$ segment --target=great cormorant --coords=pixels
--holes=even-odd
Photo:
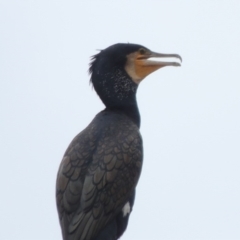
[[[176,54],[161,54],[153,52],[143,46],[135,44],[115,44],[101,51],[93,57],[90,66],[91,81],[97,93],[107,108],[97,114],[91,123],[73,139],[65,153],[58,171],[56,191],[57,206],[63,239],[68,240],[117,240],[126,229],[135,198],[135,189],[141,172],[143,157],[143,148],[141,135],[139,131],[140,119],[136,98],[136,94],[139,83],[148,75],[159,68],[166,66],[181,66],[176,62],[162,62],[150,60],[150,58],[175,57],[181,60],[180,56]]]

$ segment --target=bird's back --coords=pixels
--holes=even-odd
[[[56,192],[58,212],[64,240],[97,240],[104,236],[104,240],[108,240],[117,239],[125,230],[129,214],[125,209],[128,203],[133,204],[134,193],[136,185],[140,175],[142,164],[142,140],[138,128],[133,121],[121,112],[105,110],[99,113],[89,125],[89,126],[74,138],[66,151],[59,169],[57,180],[57,188]]]

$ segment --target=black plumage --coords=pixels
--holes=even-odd
[[[140,45],[132,44],[114,44],[93,57],[90,67],[91,81],[95,90],[107,108],[97,114],[91,123],[80,133],[74,138],[65,153],[58,172],[56,192],[57,206],[62,233],[64,240],[114,240],[119,238],[123,233],[127,227],[128,221],[134,203],[135,193],[135,189],[141,172],[143,157],[143,152],[142,139],[139,131],[140,123],[140,115],[138,109],[136,98],[136,94],[139,83],[147,75],[161,67],[169,65],[179,66],[179,63],[173,63],[149,61],[148,58],[153,57],[164,57],[168,56],[181,58],[177,55],[164,55],[155,53]]]

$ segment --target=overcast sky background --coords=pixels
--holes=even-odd
[[[138,92],[138,100],[141,117],[141,131],[144,142],[144,166],[137,190],[135,206],[127,230],[121,240],[220,240],[240,240],[240,72],[240,1],[117,1],[53,1],[49,0],[33,1],[22,1],[0,0],[0,115],[1,165],[0,240],[61,240],[61,234],[55,204],[55,179],[62,156],[73,137],[84,128],[103,107],[98,97],[89,85],[88,66],[90,56],[114,43],[122,42],[139,43],[155,51],[165,53],[178,53],[183,57],[182,68],[166,67],[152,74],[141,83]]]

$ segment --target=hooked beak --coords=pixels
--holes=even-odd
[[[147,76],[153,72],[163,67],[170,66],[181,66],[181,63],[173,61],[172,62],[151,60],[153,59],[151,58],[176,58],[180,60],[182,63],[182,59],[180,55],[176,54],[164,54],[153,52],[149,50],[145,50],[147,51],[143,52],[138,51],[128,55],[127,60],[128,58],[127,63],[125,68],[127,72],[134,82],[139,83]]]
[[[181,66],[181,64],[177,62],[173,62],[157,61],[149,60],[149,58],[176,58],[180,60],[182,63],[182,59],[180,55],[176,54],[165,54],[153,52],[149,52],[141,56],[138,56],[136,60],[137,60],[137,63],[143,66],[156,66],[157,68],[156,70],[163,67],[168,66]]]

